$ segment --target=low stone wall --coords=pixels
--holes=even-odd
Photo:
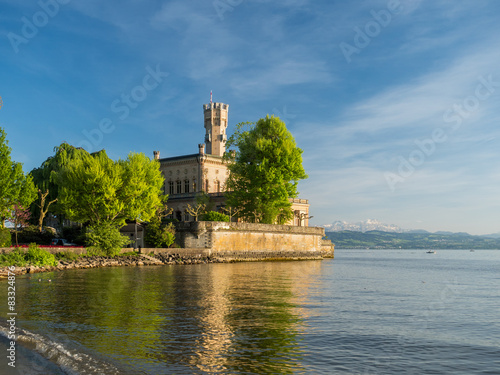
[[[325,257],[333,257],[333,245],[322,240],[325,234],[324,228],[314,227],[302,227],[282,225],[276,225],[241,223],[213,222],[184,222],[176,224],[176,238],[181,248],[202,248],[209,249],[209,255],[215,257],[234,260],[300,259],[321,259]]]
[[[142,248],[138,250],[140,254],[157,255],[171,256],[194,257],[210,257],[210,249],[204,248]]]
[[[321,243],[321,254],[323,258],[334,258],[334,244],[330,241],[332,240],[325,240],[323,239]]]
[[[315,251],[220,251],[212,254],[212,258],[221,261],[235,262],[242,261],[261,261],[284,260],[319,260],[323,259],[322,253]]]

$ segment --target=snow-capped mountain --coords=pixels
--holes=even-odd
[[[369,219],[361,222],[349,223],[345,221],[336,221],[331,224],[322,225],[325,229],[325,230],[329,232],[342,231],[346,230],[363,232],[376,230],[380,231],[401,233],[405,231],[398,226],[391,224],[385,224],[373,219]]]

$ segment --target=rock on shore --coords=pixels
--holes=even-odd
[[[136,256],[125,256],[113,258],[97,256],[91,257],[87,257],[72,261],[60,260],[57,266],[50,266],[40,267],[31,265],[24,267],[17,267],[13,273],[20,275],[28,273],[35,273],[59,271],[69,269],[82,269],[106,267],[125,266],[139,266],[162,265],[198,264],[209,263],[222,262],[221,260],[215,259],[196,257],[183,256],[176,254],[170,254],[166,255],[160,254],[153,256],[140,255]],[[8,267],[2,267],[0,270],[0,278],[6,278],[8,274]]]

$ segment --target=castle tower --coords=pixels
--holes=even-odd
[[[211,99],[210,104],[203,104],[204,112],[204,126],[206,130],[205,138],[206,150],[206,154],[216,156],[222,157],[225,151],[225,144],[227,140],[227,133],[226,133],[228,117],[228,109],[229,105],[222,103],[213,103]]]

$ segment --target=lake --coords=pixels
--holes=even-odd
[[[19,336],[16,347],[16,369],[7,366],[7,280],[0,281],[0,341],[2,374],[282,374],[500,374],[500,250],[438,250],[436,254],[428,254],[423,250],[336,250],[335,258],[321,261],[258,262],[245,263],[106,268],[16,276],[16,325]]]

